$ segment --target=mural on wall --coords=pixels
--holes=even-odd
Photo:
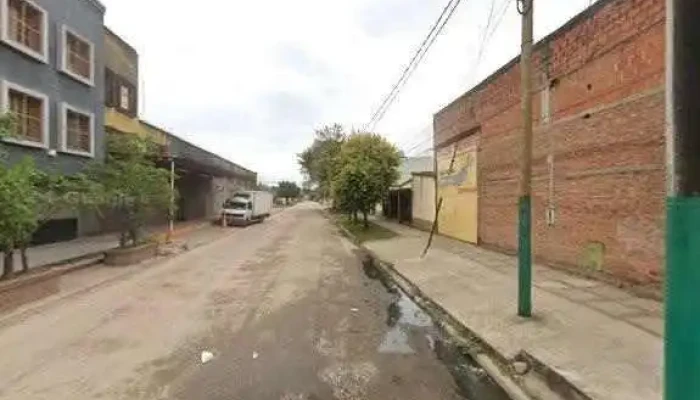
[[[443,200],[442,208],[439,217],[439,230],[441,234],[472,243],[477,243],[478,237],[477,227],[478,223],[478,172],[477,168],[478,142],[479,134],[473,134],[451,145],[444,147],[438,151],[438,177],[439,195]]]
[[[457,144],[448,147],[449,158],[450,158],[448,165],[440,169],[440,187],[446,187],[451,186],[460,189],[475,189],[477,183],[476,157],[477,157],[476,147],[460,151]],[[452,162],[452,155],[454,155],[454,162]],[[453,164],[451,170],[449,164]],[[443,156],[443,161],[445,160]]]

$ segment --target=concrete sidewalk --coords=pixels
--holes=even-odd
[[[420,255],[428,239],[428,233],[382,220],[375,222],[399,234],[397,238],[363,243],[379,259],[392,264],[395,270],[418,288],[423,293],[506,359],[510,359],[523,352],[561,375],[592,399],[639,400],[659,400],[662,392],[661,380],[663,348],[663,309],[660,303],[638,297],[615,287],[596,281],[584,279],[539,265],[534,268],[534,317],[528,321],[517,317],[517,260],[512,257],[441,237],[436,237],[432,248],[426,257],[421,260]]]
[[[50,265],[59,264],[88,255],[96,254],[113,248],[118,247],[118,236],[115,232],[102,235],[82,237],[69,241],[55,243],[31,247],[27,251],[29,265],[30,269]],[[175,226],[174,236],[181,235],[211,224],[209,221],[193,221],[180,223]],[[167,232],[167,226],[158,226],[146,229],[146,234],[162,236]],[[21,269],[19,254],[15,253],[15,270]]]

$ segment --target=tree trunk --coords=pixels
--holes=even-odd
[[[353,223],[357,223],[358,221],[358,214],[357,210],[353,210],[352,213],[352,215]]]
[[[138,243],[138,236],[137,229],[133,227],[132,226],[129,230],[129,235],[131,243],[132,246],[136,246]]]
[[[21,269],[21,273],[27,273],[29,269],[29,265],[27,253],[27,245],[22,245],[20,248],[21,261],[22,265]]]
[[[1,269],[0,270],[0,280],[6,279],[8,274],[7,270],[7,266],[3,259],[3,264]]]
[[[3,271],[1,276],[0,274],[0,279],[8,279],[13,275],[14,271],[14,250],[6,250],[4,253]]]
[[[368,212],[364,210],[363,211],[363,219],[364,229],[368,229],[369,227],[368,216]]]

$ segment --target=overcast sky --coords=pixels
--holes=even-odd
[[[302,180],[295,156],[312,141],[314,129],[335,122],[358,128],[368,121],[374,109],[389,90],[446,4],[447,0],[140,0],[101,0],[107,7],[106,24],[136,48],[141,57],[142,97],[142,117],[202,147],[258,172],[261,181],[270,182],[286,179]],[[515,0],[463,0],[452,19],[408,84],[376,130],[414,156],[429,148],[433,114],[519,53],[520,20],[515,8]],[[535,0],[535,36],[541,38],[587,7],[592,0]],[[477,60],[490,15],[492,33],[478,65]]]

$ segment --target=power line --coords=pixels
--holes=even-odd
[[[481,41],[476,59],[470,70],[469,77],[475,74],[484,56],[486,47],[497,30],[500,26],[505,16],[510,5],[512,4],[513,0],[504,0],[497,8],[496,0],[492,0],[490,5],[486,24],[481,34]],[[432,140],[432,132],[428,137],[414,145],[405,152],[406,156],[417,155],[421,155],[433,151]],[[429,144],[430,146],[426,148],[422,147]],[[411,139],[415,137],[414,135]]]
[[[509,7],[513,0],[504,0],[502,7],[500,8],[498,18],[494,19],[495,15],[495,0],[492,0],[491,7],[489,12],[488,21],[481,37],[481,41],[475,62],[470,69],[467,79],[474,76],[477,72],[483,58],[487,45],[491,40],[493,36],[500,26],[506,14]],[[470,85],[474,84],[472,79],[469,84]],[[494,20],[496,21],[492,27]]]
[[[500,26],[513,0],[503,0],[497,7],[496,0],[492,0],[488,11],[487,22],[480,36],[482,41],[479,46],[478,53],[473,65],[471,66],[469,76],[473,76],[478,68],[483,58],[487,46],[493,36]],[[415,143],[405,152],[406,156],[417,155],[421,155],[433,151],[432,141],[433,137],[432,132],[427,132],[428,134],[422,141]],[[416,138],[426,132],[421,131],[416,135],[412,136],[400,147],[406,147]],[[432,145],[424,149],[422,147],[429,144]]]
[[[414,141],[415,139],[419,139],[422,137],[432,133],[430,126],[427,126],[422,129],[419,130],[412,135],[405,138],[399,140],[397,145],[401,148],[402,148],[411,143],[415,143]]]
[[[422,143],[427,139],[432,137],[433,133],[432,120],[431,124],[427,125],[423,128],[416,132],[415,134],[403,139],[399,141],[398,147],[404,149],[408,147],[416,145],[418,143]]]
[[[402,88],[410,78],[417,68],[420,63],[424,58],[438,36],[442,31],[451,18],[458,5],[461,3],[461,0],[456,0],[453,7],[452,7],[435,34],[431,39],[424,51],[420,56],[417,61],[414,68],[410,70],[407,76],[402,85]],[[398,96],[400,88],[394,95],[378,117],[373,126],[375,126],[384,116],[393,102]]]
[[[398,89],[408,74],[408,73],[418,58],[425,46],[436,30],[440,22],[444,17],[455,0],[449,0],[447,5],[443,9],[437,20],[432,26],[428,34],[424,39],[418,48],[410,61],[403,71],[400,78],[392,88],[388,95],[384,99],[373,115],[369,122],[366,126],[370,125],[389,101],[389,100]]]
[[[447,22],[450,20],[461,0],[449,0],[439,17],[435,22],[408,64],[404,69],[401,76],[381,103],[372,116],[370,120],[365,126],[365,131],[368,128],[374,129],[376,125],[383,117],[388,109],[394,101],[403,87],[427,53],[430,48],[444,28]]]
[[[427,144],[432,144],[432,136],[418,143],[405,152],[407,157],[417,150],[423,147]]]

